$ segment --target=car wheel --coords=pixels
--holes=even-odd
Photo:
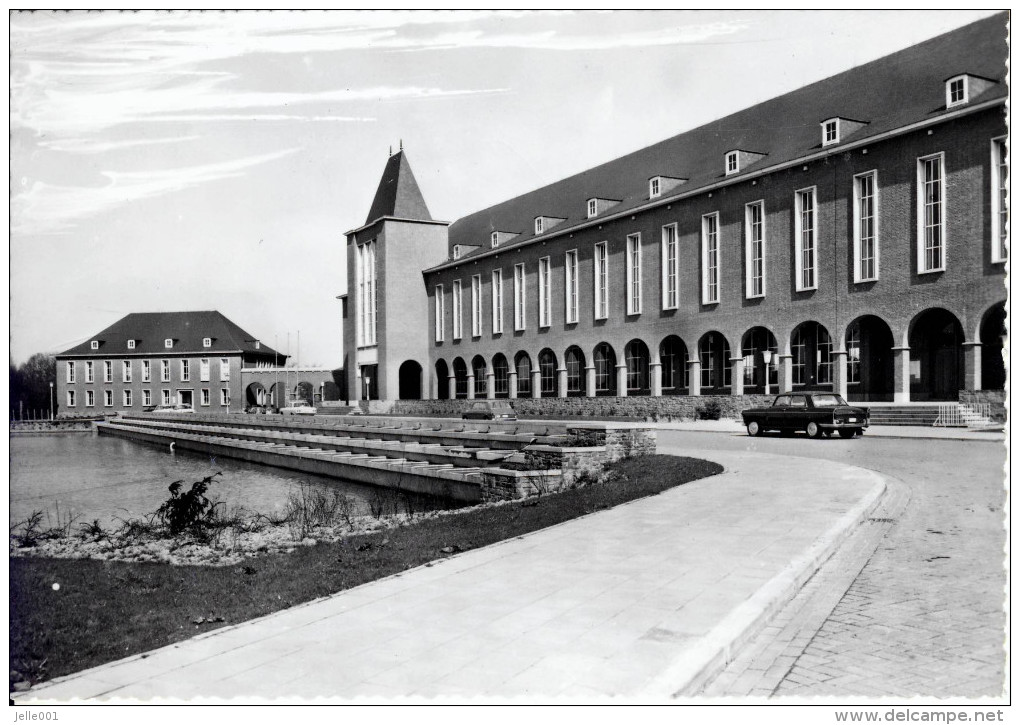
[[[808,437],[813,438],[818,438],[821,433],[821,429],[818,424],[812,421],[806,425],[806,430]]]
[[[839,432],[840,437],[847,439],[852,438],[857,434],[857,429],[840,429]]]
[[[747,429],[748,435],[753,436],[758,436],[762,434],[762,430],[758,422],[754,421],[747,424]]]
[[[859,436],[863,436],[864,434],[864,429],[860,428],[856,428],[858,429],[855,429],[855,434]]]

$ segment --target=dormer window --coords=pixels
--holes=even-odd
[[[127,348],[132,350],[135,349],[135,345],[136,341],[132,339],[131,339],[127,341]]]
[[[727,175],[735,173],[739,171],[739,155],[737,151],[733,151],[726,154],[725,161],[725,172]]]
[[[91,340],[90,348],[93,350],[98,350],[99,348],[99,341],[93,340],[92,342]]]
[[[211,348],[212,344],[212,342],[211,338],[205,337],[207,338],[203,338],[203,342],[202,343],[204,348]]]
[[[967,76],[963,75],[949,79],[946,83],[946,104],[948,108],[967,103],[968,101],[968,91]]]
[[[826,146],[839,143],[839,119],[831,119],[826,121],[822,124],[823,132],[823,146]]]
[[[255,340],[255,344],[254,342],[255,349],[260,349],[260,342],[259,340]]]
[[[454,260],[458,260],[462,254],[462,250],[460,245],[454,245],[452,255]]]
[[[588,200],[587,205],[587,217],[592,218],[596,216],[598,209],[597,200],[593,198]]]
[[[499,237],[498,232],[494,231],[491,234],[491,248],[495,248],[499,246]]]
[[[661,183],[659,177],[655,177],[649,180],[649,198],[655,198],[661,196]]]
[[[544,221],[542,217],[536,217],[534,227],[536,235],[543,233],[544,227]]]
[[[167,349],[172,349],[173,345],[173,339],[168,338],[164,340],[164,347]]]

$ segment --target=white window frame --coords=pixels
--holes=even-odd
[[[719,212],[702,215],[701,254],[701,301],[703,305],[717,304],[720,299],[721,246],[720,237],[721,233]]]
[[[661,235],[662,310],[679,309],[679,286],[680,272],[678,223],[674,223],[662,226]]]
[[[131,349],[131,350],[135,349],[136,345],[136,341],[133,339],[129,339],[127,342],[127,349]]]
[[[172,397],[170,389],[161,389],[161,399],[162,405],[166,406],[171,405],[172,401]]]
[[[587,206],[587,218],[592,218],[597,216],[597,199],[588,199]]]
[[[190,382],[190,359],[182,359],[180,362],[180,382]]]
[[[133,406],[133,399],[132,390],[128,389],[122,390],[122,399],[124,407],[129,407]]]
[[[825,147],[831,146],[839,143],[841,136],[840,120],[837,118],[827,120],[822,123],[822,146]],[[829,137],[829,129],[831,128],[833,132],[831,140]]]
[[[85,391],[85,407],[95,407],[95,391],[90,389]]]
[[[74,361],[66,361],[66,383],[76,383],[76,367]]]
[[[76,407],[76,391],[72,390],[66,391],[67,407]]]
[[[503,294],[502,269],[499,268],[492,271],[492,284],[491,293],[492,315],[492,330],[493,334],[502,334],[503,330]]]
[[[493,231],[490,237],[491,247],[496,249],[499,245],[499,239],[497,231]]]
[[[220,374],[219,378],[221,382],[226,382],[230,381],[230,362],[229,358],[220,358]]]
[[[113,391],[110,389],[103,389],[103,407],[113,407]]]
[[[859,283],[870,282],[879,280],[879,202],[877,169],[854,175],[853,182],[853,240],[854,282]],[[865,274],[864,266],[863,247],[864,242],[862,221],[862,184],[866,178],[871,180],[871,216],[873,220],[873,274],[869,275]]]
[[[206,407],[210,406],[211,402],[211,392],[209,388],[200,388],[200,405]]]
[[[662,190],[661,177],[654,177],[649,180],[649,198],[657,198],[661,196]]]
[[[818,250],[818,216],[817,187],[813,186],[795,191],[795,289],[799,292],[814,290],[818,289],[818,279],[820,266]],[[804,199],[809,194],[811,201],[811,230],[810,228],[812,262],[810,280],[805,284],[804,245]]]
[[[85,366],[86,364],[85,381],[87,383],[93,383],[95,380],[94,365],[94,361],[86,361]]]
[[[152,405],[152,398],[151,389],[142,389],[142,404],[145,408]]]
[[[539,259],[538,274],[539,314],[539,328],[551,327],[551,259],[547,256]]]
[[[639,315],[642,311],[642,282],[641,233],[633,233],[626,236],[626,277],[627,315]]]
[[[99,342],[94,340],[95,341],[91,341],[90,345],[90,349],[93,350],[98,350],[99,348]]]
[[[123,382],[127,383],[132,382],[133,375],[132,364],[131,360],[123,360],[122,363],[122,374]]]
[[[220,399],[220,406],[230,406],[230,392],[229,388],[221,388],[220,391],[221,394]]]
[[[147,360],[143,360],[141,364],[142,366],[142,382],[151,382],[151,361]]]
[[[609,313],[609,297],[608,290],[609,286],[608,269],[608,242],[604,241],[594,244],[594,272],[593,276],[594,292],[594,320],[608,319]]]
[[[168,338],[164,340],[164,345],[165,349],[172,349],[173,347],[173,339],[169,338]]]
[[[767,227],[764,200],[759,200],[745,204],[745,299],[757,299],[765,297],[767,288],[766,268],[767,250]],[[760,249],[759,256],[761,272],[760,277],[760,290],[755,289],[756,276],[755,271],[755,244],[756,240]],[[760,239],[755,240],[755,228],[753,216],[755,208],[759,213],[759,226]]]
[[[514,325],[515,331],[526,330],[526,272],[524,263],[519,263],[514,266]]]
[[[103,363],[103,383],[113,383],[113,366],[111,360],[104,360]]]
[[[579,320],[578,291],[578,250],[574,249],[565,252],[564,281],[565,320],[566,324],[576,324]]]
[[[969,102],[969,83],[966,74],[952,77],[946,81],[945,91],[946,95],[946,105],[947,109],[966,104]],[[955,82],[960,82],[962,89],[962,98],[955,101],[952,100],[952,90]]]
[[[435,286],[435,342],[443,342],[445,339],[445,291],[443,283]]]
[[[459,279],[453,281],[453,340],[458,340],[462,338],[462,281]]]
[[[209,382],[211,375],[211,360],[208,358],[202,358],[200,361],[200,382]]]
[[[543,234],[544,229],[544,221],[542,217],[536,217],[534,221],[534,231],[535,235]]]
[[[732,151],[726,153],[724,166],[725,168],[725,175],[731,175],[739,172],[739,151]]]
[[[207,338],[203,338],[203,348],[211,348],[212,344],[212,342],[211,338],[205,337]]]
[[[356,302],[357,314],[356,321],[358,346],[363,347],[370,347],[377,344],[377,294],[376,257],[376,240],[373,239],[357,246],[356,253]]]
[[[1008,183],[1008,150],[1006,146],[1006,137],[1002,136],[991,140],[991,170],[992,174],[991,189],[991,260],[993,264],[1006,263],[1009,251],[1005,249],[1008,241],[1009,221],[1007,217],[1005,227],[1005,233],[1000,236],[1000,218],[1008,211],[1003,207],[1000,195],[1000,190],[1003,180],[1000,170],[999,149],[1006,155],[1007,163],[1006,179]]]
[[[947,244],[946,211],[947,204],[946,193],[946,172],[944,151],[917,158],[917,225],[916,229],[917,245],[917,274],[927,274],[946,271]],[[927,243],[926,208],[925,193],[926,189],[925,172],[926,161],[939,160],[940,215],[938,226],[941,234],[940,245],[940,265],[930,267],[927,263]]]
[[[161,359],[161,382],[170,382],[171,377],[170,368],[170,361],[166,359]]]
[[[481,275],[474,275],[472,278],[472,337],[480,337],[482,334],[482,302]]]

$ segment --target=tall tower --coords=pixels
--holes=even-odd
[[[364,225],[346,232],[347,248],[348,299],[344,307],[344,349],[346,353],[345,374],[350,400],[395,400],[427,397],[427,381],[429,316],[422,270],[436,265],[447,259],[449,222],[432,220],[403,148],[389,157]]]

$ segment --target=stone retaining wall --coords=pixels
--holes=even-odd
[[[742,409],[772,404],[773,395],[713,396],[664,396],[660,397],[640,396],[616,397],[520,398],[510,401],[518,415],[560,418],[582,417],[592,419],[619,417],[636,418],[640,420],[689,420],[698,418],[698,411],[711,401],[719,402],[723,418],[739,419]],[[473,401],[464,399],[445,400],[393,401],[392,414],[454,417],[460,415]]]
[[[959,393],[959,403],[966,405],[988,404],[991,409],[991,418],[997,422],[1006,422],[1005,397],[1005,390],[961,390]]]

